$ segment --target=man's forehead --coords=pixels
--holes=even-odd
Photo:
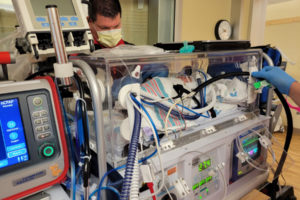
[[[120,14],[120,13],[118,14],[114,17],[107,17],[100,14],[97,14],[96,20],[95,23],[99,26],[107,27],[111,27],[119,25],[121,21]]]

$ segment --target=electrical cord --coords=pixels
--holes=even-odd
[[[53,66],[52,68],[47,68],[34,73],[30,75],[26,78],[24,79],[26,80],[30,80],[38,76],[40,76],[44,74],[45,73],[49,73],[54,71],[54,70]]]
[[[227,195],[228,189],[227,190],[227,185],[225,177],[222,171],[218,165],[217,167],[218,171],[222,178],[223,185],[224,189],[224,192],[222,200],[225,200]]]

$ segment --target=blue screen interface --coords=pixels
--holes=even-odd
[[[16,97],[15,99],[3,100],[0,101],[0,169],[6,167],[19,163],[27,161],[29,158],[28,151],[24,134],[23,124],[22,123],[19,106],[18,100]]]

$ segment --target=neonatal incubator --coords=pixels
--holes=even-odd
[[[268,178],[267,149],[261,146],[259,142],[259,135],[268,135],[268,129],[270,117],[259,115],[258,100],[259,93],[253,86],[254,80],[247,76],[247,72],[260,70],[263,53],[259,50],[243,50],[208,52],[185,54],[163,52],[157,48],[148,48],[148,53],[141,51],[142,47],[131,47],[121,46],[111,50],[99,51],[90,56],[83,56],[72,58],[84,60],[92,67],[105,94],[103,98],[103,110],[104,130],[108,163],[114,168],[120,169],[120,173],[126,177],[129,156],[135,157],[132,168],[131,187],[135,185],[137,190],[147,183],[141,177],[151,174],[149,181],[154,183],[154,189],[157,199],[165,199],[170,195],[180,199],[237,199],[264,182]],[[138,198],[150,198],[149,189],[139,193],[130,190],[130,194]],[[230,74],[234,74],[202,87],[201,83],[206,83],[216,77]],[[95,137],[91,131],[91,147],[95,147]],[[144,170],[135,170],[137,159]],[[133,141],[137,143],[134,154],[132,151]],[[136,130],[138,135],[135,140],[133,134]],[[137,115],[141,115],[141,119],[137,120]]]

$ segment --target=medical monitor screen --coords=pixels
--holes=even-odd
[[[243,145],[242,143],[244,151],[248,153],[248,154],[251,158],[252,159],[254,160],[259,156],[260,152],[260,145],[258,136],[253,137],[249,138],[248,138],[244,140],[243,141]]]
[[[28,151],[25,138],[23,125],[20,113],[18,98],[13,99],[3,100],[0,101],[0,169],[6,167],[14,165],[29,160]]]
[[[35,16],[48,16],[47,12],[46,5],[56,5],[60,16],[74,16],[76,15],[72,0],[30,0],[32,8],[34,12]]]

